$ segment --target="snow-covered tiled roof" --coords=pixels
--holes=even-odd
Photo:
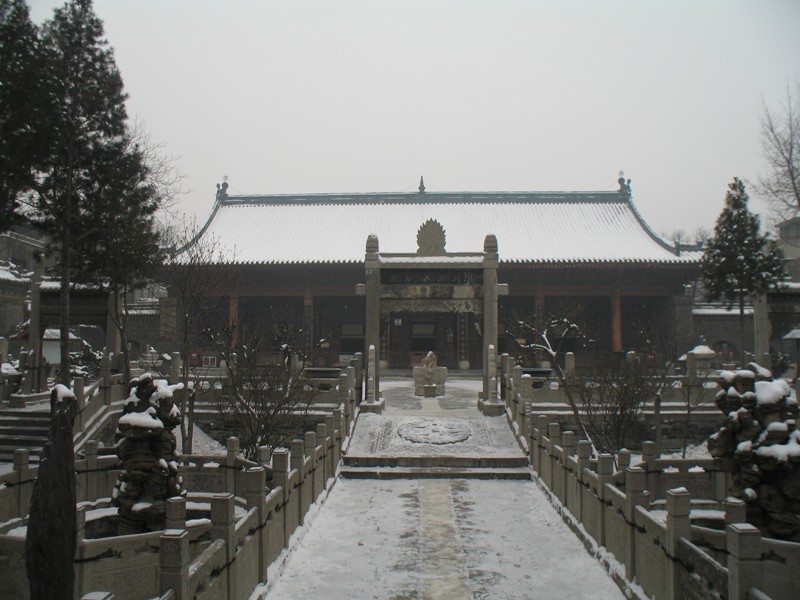
[[[0,281],[5,282],[19,284],[29,284],[31,280],[31,273],[24,271],[13,263],[7,262],[0,264]]]
[[[699,261],[700,252],[678,252],[649,228],[627,196],[617,192],[504,192],[466,193],[337,194],[250,196],[226,196],[218,201],[202,233],[215,239],[232,254],[231,262],[242,264],[323,263],[363,263],[368,234],[377,234],[381,252],[392,253],[416,252],[417,231],[429,219],[436,219],[446,231],[446,252],[481,253],[487,233],[497,236],[501,263],[621,263],[693,265]]]

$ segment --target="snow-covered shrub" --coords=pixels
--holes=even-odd
[[[727,416],[719,431],[708,439],[709,452],[724,469],[733,474],[733,495],[747,502],[747,520],[772,537],[800,541],[800,431],[795,427],[800,409],[789,385],[782,379],[774,380],[767,370],[751,363],[746,370],[722,372],[716,404]]]

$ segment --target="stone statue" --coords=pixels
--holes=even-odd
[[[112,503],[119,508],[118,534],[123,535],[163,529],[165,524],[165,503],[168,498],[186,496],[178,470],[177,446],[173,430],[180,422],[182,417],[173,401],[173,392],[183,388],[183,384],[169,385],[161,381],[156,381],[147,373],[132,381],[131,393],[124,405],[118,428],[117,454],[122,462],[122,468],[112,493]]]
[[[422,363],[425,370],[425,383],[428,384],[433,382],[433,371],[437,364],[437,357],[433,351],[429,351],[423,359]]]

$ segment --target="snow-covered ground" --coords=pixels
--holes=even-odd
[[[624,597],[602,566],[583,547],[533,481],[489,479],[340,479],[321,505],[312,510],[287,551],[272,565],[265,598],[272,600],[296,598],[416,600],[429,599],[615,599]],[[512,433],[505,416],[488,418],[477,412],[476,401],[481,380],[448,379],[445,397],[434,398],[415,397],[410,379],[384,379],[380,382],[386,404],[383,414],[361,414],[347,456],[385,458],[418,456],[447,458],[473,456],[524,458]],[[256,599],[265,591],[264,587],[253,594]]]
[[[590,556],[533,482],[493,480],[453,480],[427,479],[383,481],[342,479],[337,483],[304,535],[272,573],[275,578],[265,597],[269,600],[292,598],[361,599],[532,599],[618,599],[624,596],[598,562]]]

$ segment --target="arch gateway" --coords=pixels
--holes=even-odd
[[[513,341],[503,334],[509,319],[577,310],[597,341],[590,353],[595,356],[631,350],[646,352],[652,349],[642,331],[656,332],[659,340],[681,348],[695,342],[692,327],[692,301],[684,287],[698,278],[700,251],[673,246],[655,234],[636,209],[627,183],[622,179],[618,191],[558,192],[442,192],[391,193],[234,196],[227,193],[227,184],[219,187],[213,210],[198,239],[209,238],[228,248],[230,258],[216,266],[236,272],[235,285],[207,293],[227,298],[225,313],[218,316],[244,331],[294,324],[314,365],[335,366],[374,344],[382,369],[409,369],[433,349],[441,365],[453,369],[481,369],[485,347],[492,342],[499,352],[513,352]],[[578,355],[578,364],[593,356]]]

